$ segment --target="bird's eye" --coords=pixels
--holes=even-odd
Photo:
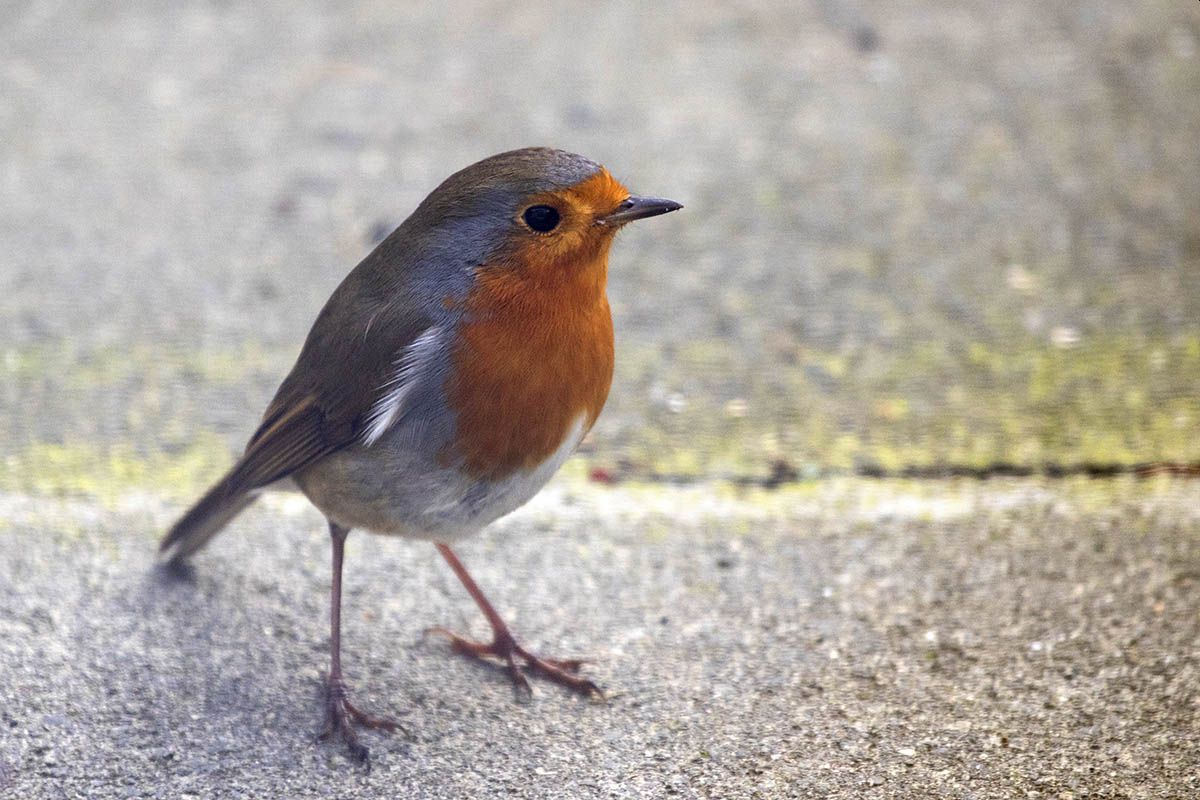
[[[558,226],[561,218],[560,213],[553,207],[546,205],[534,205],[525,210],[523,217],[526,224],[533,230],[540,233],[546,233]]]

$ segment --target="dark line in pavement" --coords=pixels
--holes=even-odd
[[[1166,462],[1162,461],[1133,463],[1107,462],[1082,462],[1071,464],[1048,463],[1036,466],[1001,462],[978,466],[955,464],[911,465],[890,469],[870,464],[859,465],[851,470],[824,470],[802,474],[799,468],[782,458],[773,463],[768,475],[744,475],[718,476],[721,480],[740,486],[772,489],[787,485],[850,476],[879,479],[937,480],[956,478],[983,480],[998,478],[1025,478],[1038,477],[1055,480],[1074,477],[1107,478],[1128,475],[1141,479],[1163,476],[1200,478],[1200,462]],[[713,477],[662,473],[614,472],[601,468],[594,468],[589,477],[594,483],[615,484],[630,480],[676,486],[696,485],[711,481]]]

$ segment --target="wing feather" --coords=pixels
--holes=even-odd
[[[291,475],[322,458],[357,443],[371,444],[398,418],[399,406],[422,358],[436,352],[438,327],[425,309],[431,306],[428,300],[402,286],[406,279],[372,267],[372,260],[381,257],[379,249],[349,274],[321,311],[290,374],[283,381],[241,458],[170,530],[159,547],[174,564],[198,550],[254,499],[260,490]]]

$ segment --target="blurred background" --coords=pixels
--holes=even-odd
[[[536,3],[197,2],[0,0],[0,794],[24,797],[920,797],[1198,797],[1200,752],[1200,481],[1153,479],[876,480],[856,476],[1035,475],[1200,471],[1200,5],[1193,0],[979,0]],[[398,716],[414,736],[369,736],[374,771],[360,771],[334,746],[316,746],[328,615],[329,549],[320,515],[298,496],[259,502],[177,582],[152,568],[162,530],[240,451],[325,300],[347,272],[448,174],[494,152],[530,145],[564,147],[605,163],[633,191],[681,200],[686,210],[621,233],[609,270],[619,349],[613,395],[581,453],[539,498],[460,551],[524,643],[548,656],[586,656],[588,675],[611,692],[601,708],[537,685],[531,707],[512,706],[507,681],[455,658],[420,632],[438,622],[482,636],[484,622],[432,549],[363,535],[350,538],[346,592],[347,669],[365,710]]]
[[[451,13],[434,4],[202,3],[15,3],[1,16],[0,91],[0,488],[186,495],[219,472],[244,442],[329,292],[448,173],[496,151],[541,143],[580,152],[606,164],[635,191],[679,198],[687,212],[623,234],[610,271],[620,357],[610,405],[572,469],[600,477],[735,477],[753,481],[852,472],[1013,468],[1037,471],[1200,459],[1200,13],[1192,2],[923,2],[880,4],[819,1],[696,4],[462,3]]]

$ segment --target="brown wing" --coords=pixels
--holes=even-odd
[[[242,478],[248,487],[262,487],[288,476],[321,457],[336,451],[351,443],[358,433],[354,417],[338,419],[322,408],[317,398],[310,394],[282,402],[278,400],[269,407],[263,423],[252,438],[238,465]]]
[[[174,564],[200,549],[266,487],[359,440],[369,414],[382,389],[395,374],[397,358],[413,340],[432,325],[416,298],[391,282],[381,286],[369,269],[370,257],[340,285],[318,317],[293,370],[283,382],[241,458],[169,531],[159,547]]]

